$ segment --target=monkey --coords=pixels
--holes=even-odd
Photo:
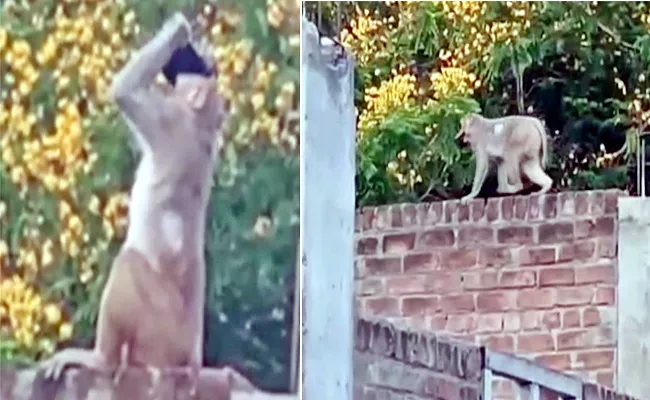
[[[129,224],[124,242],[114,260],[101,297],[96,330],[96,341],[93,349],[68,348],[56,353],[41,365],[47,379],[58,379],[64,368],[70,365],[81,365],[94,370],[111,371],[127,366],[140,366],[148,368],[190,368],[194,394],[200,382],[217,388],[214,394],[216,398],[229,398],[231,389],[253,393],[257,389],[242,375],[227,366],[218,373],[202,371],[203,320],[206,268],[203,252],[206,213],[214,169],[218,162],[217,145],[225,115],[225,102],[216,89],[215,74],[206,58],[199,55],[192,44],[192,27],[183,14],[176,13],[164,23],[160,31],[137,52],[115,76],[111,88],[112,96],[141,153],[130,195]],[[170,91],[155,86],[155,78],[161,71],[171,85]]]
[[[509,194],[516,193],[523,189],[521,174],[525,175],[529,180],[542,188],[537,193],[544,193],[551,189],[552,180],[543,170],[547,162],[547,135],[543,124],[539,119],[529,116],[508,116],[501,118],[491,119],[475,114],[469,114],[461,120],[461,126],[456,138],[470,145],[476,160],[476,167],[471,192],[460,200],[464,205],[477,196],[487,176],[489,160],[497,161],[498,193]]]

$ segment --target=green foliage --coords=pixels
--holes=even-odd
[[[417,201],[417,192],[413,187],[426,188],[431,181],[444,187],[446,191],[457,191],[469,182],[470,174],[467,168],[469,159],[468,151],[459,149],[454,140],[460,126],[460,119],[469,112],[479,112],[478,103],[472,99],[462,98],[450,98],[440,102],[433,102],[427,105],[405,108],[390,114],[377,126],[366,132],[358,140],[358,158],[359,174],[357,196],[360,205],[381,204],[403,201]],[[413,171],[422,177],[408,186],[399,183],[391,170],[390,162],[398,164],[392,169],[400,171],[408,177]],[[435,186],[425,190],[437,189]]]
[[[237,177],[232,187],[215,187],[212,194],[208,226],[207,255],[206,259],[209,267],[209,279],[207,291],[205,358],[207,364],[228,363],[237,365],[259,384],[267,388],[286,390],[289,375],[293,297],[296,248],[298,244],[299,210],[299,156],[282,156],[277,150],[269,148],[242,155]],[[266,232],[255,234],[254,226],[261,224],[258,218],[271,220]]]

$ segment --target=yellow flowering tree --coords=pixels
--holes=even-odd
[[[62,2],[52,0],[4,1],[0,15],[0,265],[0,361],[33,361],[47,356],[69,341],[86,346],[92,342],[99,299],[110,264],[128,227],[128,195],[137,159],[129,133],[107,93],[114,75],[134,50],[153,34],[167,16],[178,9],[195,13],[203,34],[213,43],[214,59],[219,71],[217,88],[230,104],[222,157],[212,198],[206,253],[210,262],[208,288],[206,358],[208,363],[233,362],[254,375],[263,387],[286,387],[289,359],[281,349],[289,346],[294,257],[297,238],[299,169],[298,164],[299,3],[293,0],[196,2],[189,0],[170,0],[154,6],[133,0],[73,0]]]

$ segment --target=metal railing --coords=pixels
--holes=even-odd
[[[583,381],[577,377],[573,376],[544,367],[529,360],[515,356],[485,349],[485,363],[482,378],[482,384],[483,400],[492,400],[492,383],[495,376],[507,378],[516,382],[520,389],[520,400],[540,400],[542,389],[556,393],[562,400],[583,400]]]

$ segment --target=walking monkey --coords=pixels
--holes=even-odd
[[[98,370],[112,370],[123,365],[161,368],[190,367],[195,390],[199,379],[211,381],[210,386],[216,386],[215,398],[228,398],[231,389],[253,391],[253,386],[245,378],[230,368],[199,375],[202,364],[203,320],[206,267],[203,253],[206,212],[216,159],[216,144],[224,116],[224,102],[217,93],[214,75],[208,65],[192,48],[190,23],[178,12],[165,23],[157,35],[139,50],[115,77],[112,86],[112,94],[142,153],[131,194],[128,230],[125,241],[113,263],[100,303],[95,346],[93,350],[70,348],[60,351],[42,365],[47,378],[57,379],[66,366],[75,364]],[[155,76],[162,71],[173,86],[172,90],[164,91],[154,85]]]
[[[542,187],[537,193],[545,193],[552,187],[552,180],[544,171],[547,159],[547,136],[542,122],[538,118],[527,116],[509,116],[501,118],[491,119],[475,114],[470,114],[461,120],[461,128],[456,137],[461,139],[470,145],[476,160],[475,174],[472,188],[470,193],[462,198],[461,202],[466,203],[477,196],[487,176],[489,159],[498,161],[498,193],[516,193],[523,188],[521,174],[525,175],[530,181]]]

